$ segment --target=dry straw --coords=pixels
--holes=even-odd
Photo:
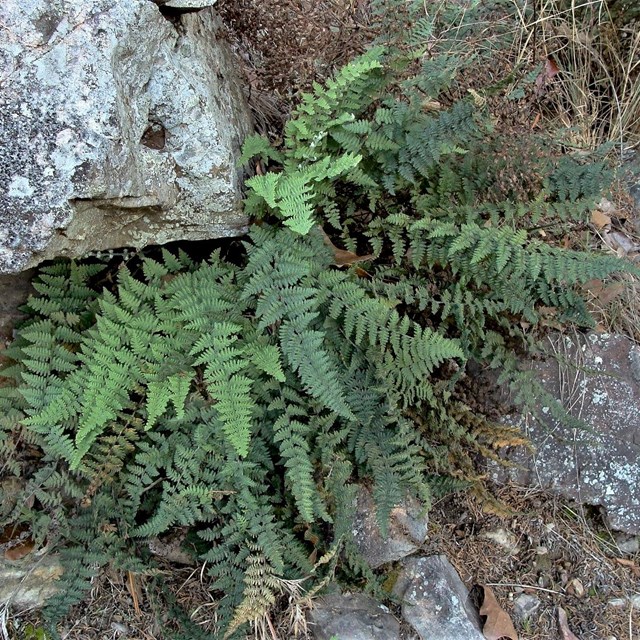
[[[610,0],[534,0],[534,7],[529,0],[513,0],[520,25],[520,60],[526,60],[533,51],[542,52],[546,59],[555,61],[559,71],[545,102],[548,117],[565,130],[564,142],[577,149],[593,149],[606,142],[613,142],[619,154],[623,157],[640,142],[640,25],[638,17],[640,8]]]

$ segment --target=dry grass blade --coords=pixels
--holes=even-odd
[[[127,575],[127,585],[128,589],[133,601],[134,611],[135,609],[136,614],[141,615],[141,610],[139,604],[139,587],[136,582],[134,573],[128,570]]]
[[[640,141],[640,31],[631,19],[622,14],[611,15],[606,0],[545,0],[536,4],[537,10],[526,13],[519,0],[513,0],[522,28],[520,59],[528,59],[532,53],[556,61],[559,71],[541,104],[548,119],[564,130],[565,142],[578,149],[593,149],[606,142],[615,142],[620,154],[638,145]]]

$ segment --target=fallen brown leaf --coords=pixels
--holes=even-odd
[[[536,95],[541,95],[544,91],[545,86],[559,73],[559,69],[553,57],[549,56],[545,61],[543,69],[535,80],[535,91]]]
[[[21,559],[28,555],[34,548],[35,544],[33,540],[30,538],[17,544],[5,550],[4,556],[6,560],[12,561],[16,561]]]
[[[487,617],[483,627],[483,634],[487,640],[519,640],[516,631],[510,617],[499,604],[492,589],[483,585],[484,595],[483,603],[480,609],[480,614]]]
[[[614,300],[624,291],[624,283],[616,282],[606,284],[600,280],[595,279],[587,282],[583,285],[583,289],[588,292],[603,306],[610,304]]]
[[[374,256],[372,255],[359,256],[352,252],[336,247],[324,230],[320,227],[320,232],[326,245],[332,249],[334,255],[335,265],[339,267],[350,266],[355,263],[371,260]]]
[[[597,209],[592,212],[591,221],[597,229],[601,229],[611,224],[611,219],[609,215],[598,209]]]
[[[568,626],[567,616],[565,610],[558,606],[557,612],[559,628],[561,635],[561,640],[579,640],[577,636],[571,632]]]
[[[362,268],[356,267],[354,270],[355,275],[362,278],[371,276],[370,275],[370,274]]]

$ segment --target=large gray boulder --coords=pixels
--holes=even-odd
[[[582,504],[598,505],[604,508],[607,520],[613,529],[636,535],[640,532],[640,348],[623,335],[591,333],[587,335],[560,335],[550,337],[550,350],[558,356],[531,363],[530,367],[546,392],[583,423],[575,426],[564,424],[553,417],[552,407],[540,401],[538,421],[530,416],[508,416],[507,422],[520,425],[534,447],[533,452],[522,448],[510,452],[507,457],[515,466],[505,469],[489,462],[492,478],[499,482],[512,481],[521,485],[540,486]]]
[[[77,256],[93,250],[129,246],[137,247],[182,239],[200,239],[242,234],[246,223],[241,211],[240,175],[237,160],[242,139],[250,129],[250,115],[233,74],[233,61],[218,35],[219,20],[211,7],[166,18],[151,0],[2,0],[0,7],[0,227],[0,274],[20,271],[57,255]]]

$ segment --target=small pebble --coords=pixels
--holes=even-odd
[[[526,619],[531,617],[537,610],[540,606],[541,602],[537,597],[527,594],[521,594],[514,601],[514,614],[521,619]]]
[[[111,627],[117,634],[122,635],[126,635],[129,633],[128,628],[124,625],[120,623],[116,622],[111,622]]]
[[[637,553],[640,549],[640,542],[639,537],[620,536],[616,538],[616,543],[620,552],[624,554],[633,555]]]
[[[551,584],[549,577],[545,575],[540,575],[537,580],[538,586],[545,588],[548,588]]]
[[[568,586],[568,591],[579,598],[584,596],[585,591],[581,581],[576,578],[571,580]]]
[[[623,607],[627,605],[627,600],[623,598],[613,598],[608,601],[608,605],[614,607]]]
[[[482,532],[481,537],[492,541],[504,549],[510,555],[517,555],[519,551],[516,537],[510,532],[502,528],[500,528],[495,530]]]

